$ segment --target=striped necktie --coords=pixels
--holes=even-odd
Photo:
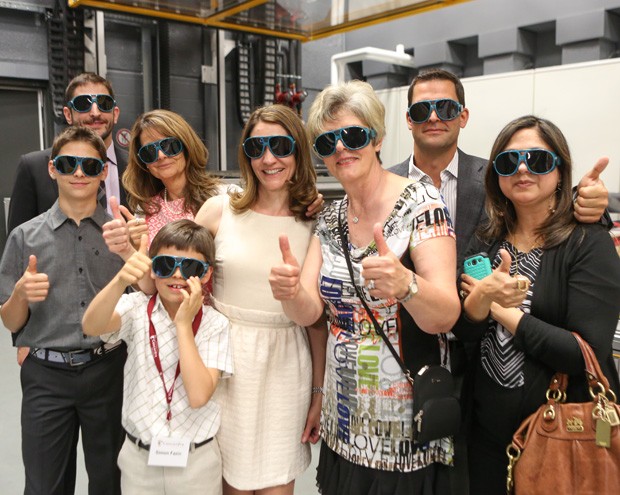
[[[105,209],[107,209],[107,201],[106,194],[105,183],[106,182],[102,181],[101,182],[98,189],[97,198],[98,203]]]

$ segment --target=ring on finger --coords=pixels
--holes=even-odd
[[[516,280],[516,287],[519,291],[524,292],[526,292],[529,284],[527,279],[520,278]]]
[[[369,282],[367,287],[369,291],[370,291],[375,289],[375,283],[374,279],[371,279]]]

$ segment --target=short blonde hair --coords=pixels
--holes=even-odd
[[[384,106],[377,96],[370,84],[357,80],[353,80],[340,85],[328,85],[315,99],[309,111],[307,126],[312,142],[325,131],[325,123],[336,120],[340,112],[347,111],[356,116],[363,124],[376,131],[375,142],[381,141],[385,135],[385,110]]]

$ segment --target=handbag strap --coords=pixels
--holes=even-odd
[[[348,246],[348,236],[346,236],[342,222],[342,206],[345,200],[342,200],[339,207],[338,216],[338,224],[343,252],[347,265],[352,284],[357,294],[373,324],[377,333],[383,340],[401,369],[407,379],[412,386],[414,381],[409,370],[389,340],[387,336],[374,316],[357,284],[356,284]]]
[[[614,393],[610,388],[608,379],[603,373],[595,354],[591,347],[580,335],[575,332],[570,332],[578,343],[584,359],[586,379],[588,383],[591,396],[596,402],[597,393],[600,393],[615,402],[616,398]],[[547,395],[548,400],[564,402],[566,399],[566,391],[569,378],[567,374],[558,372],[552,378]]]
[[[605,391],[609,390],[609,381],[603,373],[592,347],[578,334],[572,331],[572,334],[578,342],[584,358],[586,375],[591,389],[596,389],[599,383],[604,387]]]

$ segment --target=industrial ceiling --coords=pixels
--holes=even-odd
[[[219,28],[303,41],[309,41],[423,12],[464,2],[470,0],[176,0],[68,0],[68,6],[76,8],[80,6],[101,9],[199,24]]]

